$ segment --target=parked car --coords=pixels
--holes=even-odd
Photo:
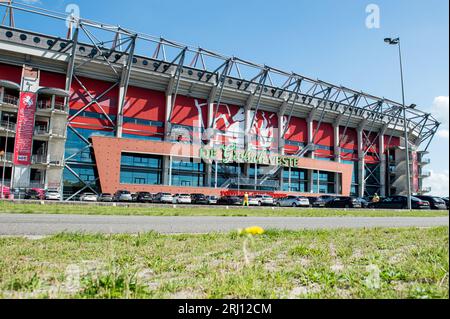
[[[362,204],[360,200],[358,198],[348,197],[337,197],[325,203],[325,207],[330,208],[362,208]]]
[[[157,203],[161,203],[172,204],[174,200],[174,197],[169,193],[159,193],[155,195],[153,202]]]
[[[370,203],[368,208],[383,209],[407,209],[408,207],[407,200],[407,196],[392,196],[383,199],[377,203]],[[422,200],[416,197],[412,197],[412,209],[430,209],[430,202]]]
[[[2,198],[2,197],[6,199],[8,199],[10,197],[11,193],[11,189],[9,187],[5,186],[3,186],[3,197],[1,193],[0,194],[0,198]],[[0,185],[0,193],[1,191],[1,183]]]
[[[47,191],[45,197],[46,200],[60,200],[61,198],[60,192],[56,191]]]
[[[277,206],[280,207],[310,207],[310,203],[308,198],[304,197],[294,196],[287,196],[289,197],[282,198],[278,200],[277,201]]]
[[[98,196],[98,202],[112,202],[113,200],[113,195],[108,193],[103,193]]]
[[[216,196],[207,196],[207,199],[208,205],[216,205],[218,201],[218,197]]]
[[[255,197],[250,196],[249,199],[249,206],[260,206],[262,205],[259,199]]]
[[[430,208],[433,210],[447,210],[447,206],[444,200],[441,198],[433,196],[414,196],[422,200],[427,201],[430,203]]]
[[[449,208],[449,198],[447,197],[441,199],[445,200],[444,201],[446,205],[448,211]]]
[[[113,199],[113,201],[118,202],[131,202],[132,200],[132,195],[129,191],[125,190],[119,190],[114,194]]]
[[[326,205],[327,203],[335,198],[335,196],[331,196],[325,195],[317,198],[311,203],[312,207],[326,207]]]
[[[259,206],[273,206],[275,203],[275,201],[273,197],[268,195],[256,195],[255,197],[258,201],[259,202]]]
[[[361,208],[368,208],[369,204],[369,203],[366,199],[362,198],[357,198],[358,202],[359,200],[361,204]]]
[[[219,199],[218,202],[219,205],[228,205],[232,206],[236,205],[243,205],[244,198],[243,197],[235,196],[224,196]]]
[[[177,204],[190,204],[192,203],[191,196],[192,195],[186,194],[176,194],[173,198],[173,202]]]
[[[152,203],[153,201],[153,197],[151,193],[147,192],[138,192],[136,197],[136,201],[140,203]]]
[[[207,205],[208,203],[207,197],[203,194],[192,194],[191,197],[191,202],[192,204],[201,205]]]
[[[92,193],[85,193],[80,196],[80,201],[85,202],[97,202],[98,198],[98,196],[96,194]]]
[[[45,200],[46,194],[44,189],[40,189],[35,188],[28,190],[25,194],[25,199],[30,200]]]

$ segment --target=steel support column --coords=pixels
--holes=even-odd
[[[379,137],[379,144],[380,166],[380,196],[385,197],[386,195],[386,183],[387,165],[387,161],[385,149],[385,136],[387,128],[385,125],[381,131]]]
[[[128,55],[128,58],[123,68],[119,88],[119,99],[117,115],[116,130],[116,138],[122,138],[123,132],[123,126],[124,108],[126,103],[126,99],[129,83],[133,62],[135,48],[136,42],[136,36],[132,36],[131,44]]]
[[[365,147],[364,140],[364,131],[366,123],[366,121],[363,121],[360,125],[357,130],[358,155],[358,196],[363,197],[364,197],[365,193],[365,154],[364,145]]]

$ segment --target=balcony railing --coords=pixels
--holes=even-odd
[[[6,130],[12,131],[15,132],[16,128],[16,124],[11,122],[4,121],[0,121],[0,128]]]
[[[19,99],[18,97],[6,94],[3,97],[2,103],[11,105],[18,106],[19,104]]]
[[[34,131],[35,135],[48,135],[49,133],[48,126],[37,126]]]
[[[34,189],[45,189],[45,184],[40,182],[41,181],[30,181],[29,187],[27,188]]]
[[[429,164],[431,163],[431,159],[427,158],[423,158],[418,161],[423,165]]]
[[[49,100],[38,100],[37,105],[37,109],[42,110],[51,110],[53,106],[55,108],[53,109],[64,111],[65,109],[65,104],[62,102],[55,101],[53,105],[52,106],[52,102]]]
[[[431,172],[423,172],[420,174],[421,178],[427,178],[431,177]]]
[[[32,155],[32,164],[47,164],[48,162],[48,156],[46,155]]]
[[[6,161],[7,162],[12,162],[13,160],[14,154],[12,153],[7,152],[2,155],[0,155],[0,162],[2,163]]]
[[[431,187],[425,187],[423,188],[422,189],[422,193],[424,194],[429,193],[433,190],[432,189]]]

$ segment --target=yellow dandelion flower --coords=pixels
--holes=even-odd
[[[249,227],[244,230],[244,231],[246,234],[255,235],[261,235],[265,232],[263,228],[256,226],[252,226],[254,227]]]

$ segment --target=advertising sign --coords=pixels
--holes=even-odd
[[[28,92],[20,92],[20,101],[17,119],[17,124],[15,144],[14,163],[16,165],[20,165],[27,166],[31,165],[33,133],[34,133],[35,116],[36,108],[36,94]]]
[[[238,150],[236,144],[232,145],[224,145],[219,149],[208,149],[204,148],[200,149],[200,157],[204,160],[218,160],[226,164],[229,163],[243,163],[265,165],[284,167],[290,167],[295,168],[299,166],[299,159],[294,157],[277,155],[278,154],[271,154],[266,151],[260,151]]]

